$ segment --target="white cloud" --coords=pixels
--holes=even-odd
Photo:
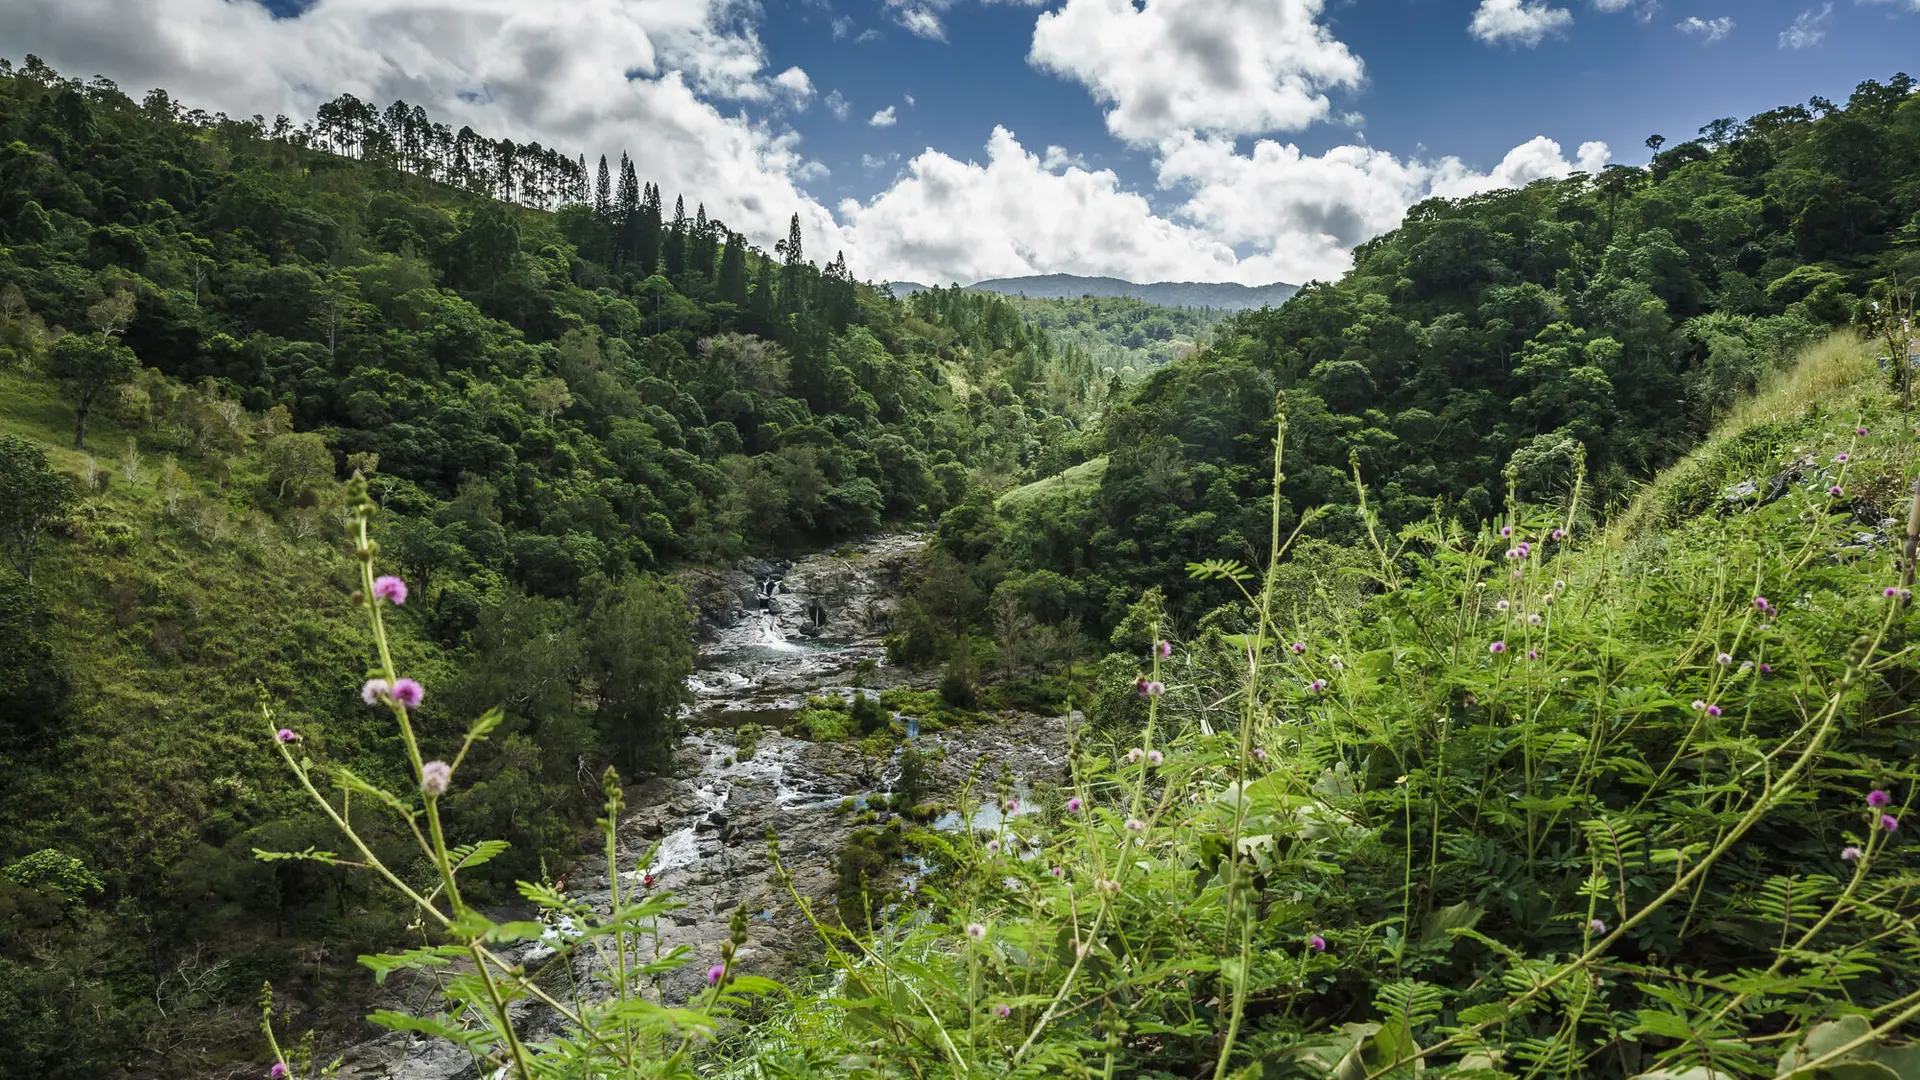
[[[846,16],[836,16],[830,21],[832,37],[837,41],[848,37],[855,25],[854,20]]]
[[[892,164],[900,159],[898,153],[890,153],[883,155],[862,154],[862,167],[869,171],[874,171]]]
[[[209,0],[6,0],[0,4],[0,41],[20,43],[70,75],[107,74],[136,95],[160,85],[185,102],[238,115],[310,117],[318,104],[345,91],[380,105],[401,97],[455,127],[466,124],[493,137],[538,142],[589,157],[633,151],[642,177],[659,183],[669,200],[678,192],[765,245],[785,235],[789,216],[798,210],[807,234],[831,252],[832,215],[798,189],[796,179],[818,173],[799,151],[794,133],[715,107],[714,98],[770,106],[790,99],[799,76],[773,75],[740,0],[592,0],[539,4],[508,0],[324,0],[297,18],[275,20],[257,4]]]
[[[844,96],[837,89],[828,93],[823,100],[828,110],[836,119],[843,120],[847,119],[851,106]]]
[[[887,279],[948,281],[1055,272],[1115,275],[1137,280],[1233,280],[1251,284],[1333,278],[1350,266],[1352,247],[1399,224],[1409,206],[1433,194],[1461,196],[1598,167],[1607,157],[1605,144],[1587,143],[1573,162],[1551,141],[1540,137],[1514,150],[1490,173],[1481,175],[1452,157],[1426,163],[1359,146],[1342,146],[1316,157],[1270,139],[1256,142],[1250,154],[1237,153],[1232,139],[1188,134],[1169,139],[1160,150],[1158,183],[1178,200],[1170,213],[1156,213],[1145,195],[1123,189],[1113,171],[1092,169],[1055,146],[1041,156],[1028,151],[1004,128],[994,129],[985,163],[965,162],[929,148],[911,160],[902,179],[867,203],[846,199],[838,208],[860,265]]]
[[[825,164],[818,161],[807,161],[794,169],[793,174],[798,183],[813,183],[825,180],[831,177],[831,171]]]
[[[1818,45],[1825,37],[1827,24],[1831,17],[1834,5],[1828,1],[1817,12],[1812,7],[1799,15],[1788,29],[1781,32],[1778,39],[1780,48],[1798,50]]]
[[[1920,0],[1856,0],[1856,3],[1877,4],[1890,4],[1896,7],[1904,7],[1907,11],[1920,12]]]
[[[1028,61],[1036,67],[1081,81],[1104,106],[1109,130],[1129,142],[1150,145],[1181,131],[1236,136],[1299,129],[1327,116],[1331,107],[1326,90],[1358,88],[1364,75],[1361,60],[1319,23],[1326,0],[1142,0],[1067,0],[1063,7],[1038,16]]]
[[[1538,46],[1546,36],[1564,31],[1574,21],[1571,12],[1564,8],[1551,7],[1545,0],[1482,0],[1469,25],[1469,32],[1477,39],[1487,44],[1508,43],[1530,47]]]
[[[886,7],[897,23],[915,35],[931,40],[945,41],[945,30],[939,14],[948,6],[948,0],[886,0]]]
[[[869,126],[879,128],[893,127],[897,122],[896,107],[891,105],[874,113],[868,122]]]
[[[1683,34],[1701,37],[1706,44],[1711,44],[1724,39],[1733,31],[1736,25],[1732,17],[1724,16],[1708,19],[1702,19],[1697,16],[1691,16],[1676,25]]]
[[[816,92],[810,78],[804,70],[796,66],[787,69],[773,78],[772,83],[783,91],[797,108],[804,109]]]
[[[903,99],[908,106],[912,107],[916,105],[916,103],[914,95],[910,93],[903,94]]]
[[[1632,10],[1636,19],[1641,22],[1649,22],[1660,8],[1659,0],[1593,0],[1594,7],[1604,13],[1618,13],[1622,11]]]

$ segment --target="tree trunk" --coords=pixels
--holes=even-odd
[[[78,450],[85,449],[84,442],[88,412],[88,406],[82,405],[76,408],[74,448]]]

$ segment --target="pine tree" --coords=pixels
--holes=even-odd
[[[672,225],[665,238],[665,253],[666,273],[669,279],[677,281],[685,272],[688,234],[688,221],[684,206],[684,197],[677,197]]]
[[[704,203],[699,203],[697,209],[689,250],[689,268],[702,280],[710,283],[713,279],[715,254],[712,247],[713,231],[704,208]]]
[[[646,276],[654,273],[659,264],[661,245],[662,213],[660,192],[657,184],[648,184],[639,217],[637,251],[641,273]]]
[[[791,219],[789,233],[787,239],[776,244],[776,252],[782,255],[784,261],[781,274],[780,305],[784,312],[800,312],[803,308],[801,274],[803,265],[802,233],[798,215],[796,212]]]
[[[718,284],[718,296],[721,301],[744,307],[748,300],[748,275],[745,251],[742,239],[739,235],[728,230],[724,248],[719,259]]]
[[[599,159],[595,190],[595,210],[603,220],[610,218],[613,210],[613,202],[609,166],[604,153]]]
[[[639,236],[641,197],[640,186],[630,159],[624,151],[621,158],[616,200],[614,205],[618,254],[617,262],[624,263],[633,262],[640,249]],[[642,274],[650,270],[642,261]]]

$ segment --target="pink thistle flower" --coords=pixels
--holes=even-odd
[[[1772,666],[1767,663],[1763,662],[1757,665],[1758,672],[1762,675],[1767,675],[1773,672]]]
[[[1316,934],[1309,937],[1307,943],[1309,947],[1316,952],[1324,953],[1327,948],[1327,943],[1325,938]]]
[[[989,841],[986,845],[986,849],[989,853],[996,854],[1000,852],[1001,848],[1001,842],[997,839]]]
[[[276,733],[276,737],[280,743],[288,744],[300,741],[301,737],[295,732],[290,729],[282,728]]]
[[[1888,598],[1897,598],[1899,591],[1898,587],[1892,586],[1888,586],[1883,589],[1883,597]]]
[[[1865,436],[1869,433],[1869,429],[1862,427],[1856,427],[1855,432],[1856,436]]]
[[[1507,646],[1505,642],[1501,640],[1497,640],[1489,644],[1489,651],[1491,654],[1498,655],[1507,651]]]
[[[410,590],[402,578],[391,575],[384,575],[375,579],[373,587],[374,594],[377,598],[388,601],[396,605],[404,605]]]
[[[1076,796],[1068,800],[1066,804],[1066,809],[1071,813],[1078,813],[1084,805],[1082,799]]]
[[[1730,654],[1722,652],[1716,658],[1716,662],[1724,666],[1731,664],[1733,659]]]
[[[1307,650],[1307,645],[1303,642],[1295,641],[1290,646],[1291,651],[1296,655],[1303,655]]]
[[[1513,560],[1521,557],[1521,553],[1518,548],[1511,548],[1506,551],[1505,556],[1509,560]]]
[[[1836,454],[1834,459],[1836,463],[1844,464],[1850,461],[1850,455],[1844,451],[1840,453]]]
[[[717,986],[725,974],[725,969],[723,965],[716,964],[709,968],[706,978],[709,986]]]
[[[1511,526],[1503,526],[1500,531],[1500,535],[1504,538],[1512,537],[1513,529]]]
[[[1542,625],[1543,621],[1543,617],[1536,613],[1527,616],[1527,621],[1529,625],[1536,626]]]
[[[1128,750],[1126,757],[1129,764],[1138,764],[1146,754],[1143,749],[1136,747]]]
[[[1165,687],[1164,683],[1157,681],[1148,681],[1145,686],[1145,695],[1149,697],[1155,697],[1162,696],[1165,691]]]
[[[1868,805],[1873,808],[1883,808],[1891,803],[1891,796],[1887,791],[1875,789],[1869,792],[1866,800]]]
[[[1156,644],[1156,653],[1161,658],[1171,658],[1173,651],[1173,647],[1170,642],[1162,640]]]
[[[1263,763],[1267,760],[1268,755],[1264,748],[1256,746],[1252,750],[1252,755],[1256,761]]]
[[[438,797],[445,794],[450,785],[451,769],[447,762],[437,760],[424,763],[422,767],[421,787],[423,792],[430,797]]]
[[[1550,537],[1553,541],[1557,542],[1565,540],[1567,536],[1566,530],[1560,528],[1556,528],[1551,532]]]
[[[1705,709],[1706,714],[1710,717],[1719,718],[1722,714],[1722,708],[1716,704],[1708,704]]]
[[[1325,680],[1316,678],[1307,684],[1310,691],[1314,693],[1320,693],[1324,691],[1328,685]]]
[[[1697,698],[1692,704],[1691,707],[1694,711],[1703,711],[1708,707],[1706,701]]]
[[[651,889],[655,886],[657,879],[652,873],[649,872],[642,875],[641,882],[643,888]]]
[[[1146,755],[1149,763],[1154,766],[1160,766],[1164,760],[1164,756],[1161,751],[1153,750]]]
[[[1064,875],[1064,868],[1056,865],[1051,868],[1049,872],[1054,878],[1062,878]]]
[[[1530,544],[1524,542],[1515,547],[1519,557],[1524,558],[1530,556],[1531,550]]]
[[[1147,826],[1145,822],[1136,818],[1128,818],[1125,823],[1125,827],[1128,831],[1137,833],[1145,830]]]
[[[977,941],[984,940],[987,930],[983,924],[975,922],[967,924],[965,928],[966,935],[973,940]]]
[[[289,1070],[287,1065],[280,1062],[275,1062],[271,1068],[269,1074],[271,1080],[284,1080],[289,1074]]]
[[[1898,819],[1891,815],[1883,815],[1879,821],[1880,827],[1890,834],[1899,828],[1899,823]]]
[[[1864,854],[1863,850],[1857,846],[1850,845],[1843,848],[1840,856],[1844,861],[1853,862],[1862,858]]]
[[[368,679],[360,692],[364,703],[368,705],[376,705],[388,695],[389,685],[386,680],[378,678]]]
[[[1538,660],[1540,655],[1537,650],[1529,650],[1526,655],[1528,660]]]
[[[1831,497],[1838,498],[1844,494],[1843,488],[1837,484],[1829,487],[1828,493]]]
[[[1020,805],[1017,800],[1009,798],[1005,804],[1005,812],[1009,814],[1017,813]]]
[[[994,1013],[1000,1018],[1004,1019],[1011,1016],[1012,1010],[1009,1005],[1002,1003],[994,1006]]]
[[[1503,612],[1509,610],[1511,606],[1510,601],[1503,599],[1498,601],[1495,606],[1497,610]]]
[[[1595,934],[1604,934],[1608,931],[1605,922],[1597,918],[1589,920],[1588,929]]]
[[[409,678],[402,678],[395,681],[391,689],[391,695],[394,701],[407,708],[419,707],[424,696],[424,689],[418,682]]]
[[[1764,596],[1756,596],[1752,602],[1755,608],[1763,612],[1767,610],[1771,607],[1770,601]]]

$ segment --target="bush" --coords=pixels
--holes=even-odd
[[[939,693],[943,702],[956,709],[973,709],[979,700],[976,684],[977,668],[973,659],[970,639],[962,638],[956,643],[950,660],[939,684]]]

